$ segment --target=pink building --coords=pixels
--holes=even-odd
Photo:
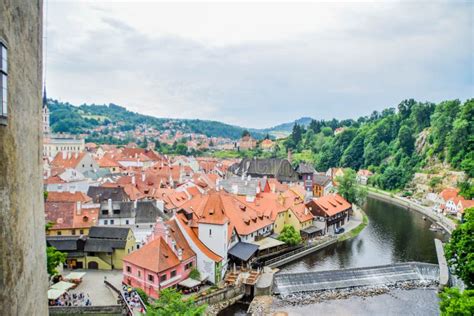
[[[154,298],[158,298],[160,290],[173,286],[188,278],[189,274],[193,267],[196,267],[196,255],[192,250],[177,225],[175,218],[163,223],[160,219],[156,222],[154,231],[148,242],[144,246],[128,255],[123,259],[124,263],[123,268],[123,283],[131,286],[135,288],[140,288],[144,290],[146,294]]]

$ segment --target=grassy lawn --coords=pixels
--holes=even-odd
[[[338,241],[342,241],[356,237],[368,224],[368,218],[366,214],[361,210],[362,216],[363,216],[362,223],[360,224],[355,228],[346,234],[342,236],[338,239]]]

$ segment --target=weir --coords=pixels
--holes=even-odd
[[[284,273],[275,275],[273,293],[284,295],[295,293],[362,287],[389,285],[393,285],[399,282],[412,281],[434,281],[439,282],[439,266],[436,264],[432,264],[417,262],[409,262],[378,266],[314,272],[294,273]]]

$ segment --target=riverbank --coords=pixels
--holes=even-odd
[[[413,210],[429,218],[442,228],[446,232],[450,235],[457,225],[450,219],[435,212],[429,208],[421,205],[409,199],[395,195],[391,193],[373,188],[368,187],[368,195],[369,197],[392,203],[399,206],[409,210]]]
[[[339,235],[334,235],[326,236],[322,239],[314,241],[300,250],[299,249],[268,261],[264,264],[272,268],[277,268],[281,266],[292,262],[336,243],[344,241],[355,237],[362,232],[364,228],[368,225],[368,218],[364,211],[354,205],[353,208],[353,214],[349,221],[341,227],[346,231]]]

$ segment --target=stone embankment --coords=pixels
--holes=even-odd
[[[284,307],[290,305],[294,306],[308,304],[320,303],[328,300],[345,299],[355,296],[362,297],[370,297],[387,293],[394,289],[399,289],[408,290],[420,288],[431,289],[437,289],[438,285],[438,282],[434,280],[412,280],[408,281],[399,282],[387,285],[381,285],[366,287],[359,287],[334,290],[330,290],[307,292],[283,295],[274,299],[274,307]]]
[[[369,189],[368,194],[369,197],[392,203],[407,209],[416,211],[429,218],[445,230],[449,234],[456,228],[456,224],[450,219],[435,212],[429,208],[421,205],[410,200],[406,198],[394,195],[387,192],[371,189]]]
[[[326,236],[319,240],[313,242],[308,245],[265,262],[265,265],[272,268],[276,268],[289,263],[306,256],[312,253],[325,248],[340,241],[341,241],[355,237],[367,226],[368,220],[364,212],[360,209],[354,206],[354,214],[348,223],[342,227],[346,230],[343,234]]]

